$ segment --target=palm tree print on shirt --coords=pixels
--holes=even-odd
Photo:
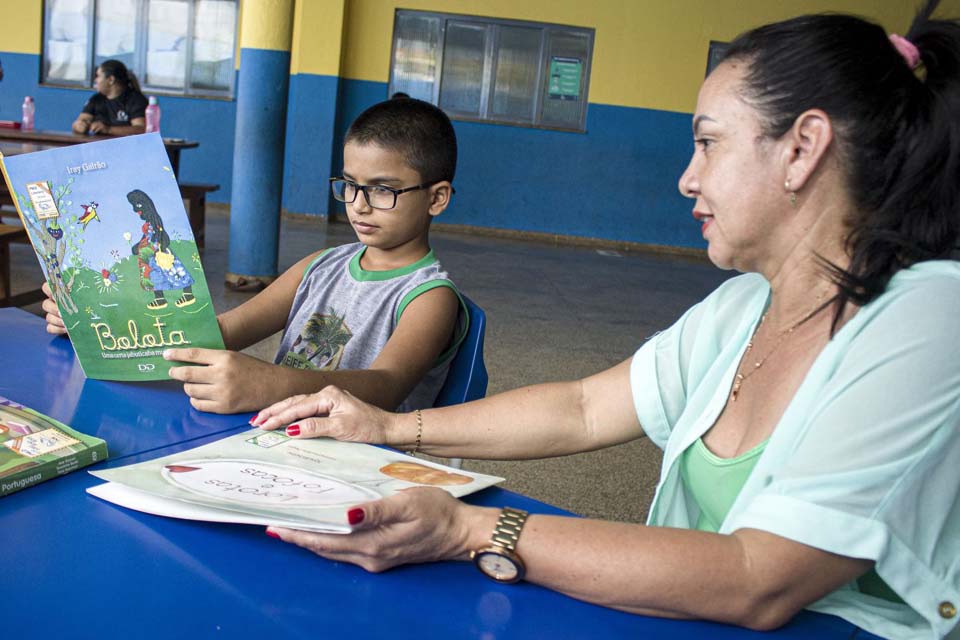
[[[329,314],[314,313],[306,323],[289,351],[284,358],[282,364],[294,368],[332,371],[338,368],[346,346],[353,334],[344,322],[344,316],[331,309]]]

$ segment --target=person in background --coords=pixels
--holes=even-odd
[[[135,75],[120,61],[111,59],[103,62],[96,68],[95,85],[97,93],[90,97],[72,126],[74,132],[80,134],[115,135],[128,135],[144,133],[146,124],[145,113],[148,101],[141,91]]]
[[[741,271],[621,364],[585,379],[523,388],[462,405],[410,414],[388,414],[334,388],[262,409],[255,424],[270,430],[294,423],[298,437],[323,436],[415,449],[440,457],[527,459],[591,451],[647,436],[664,450],[663,468],[647,525],[541,515],[467,505],[436,488],[413,488],[386,499],[345,507],[355,532],[339,537],[270,526],[267,533],[331,559],[381,571],[400,564],[472,558],[483,573],[504,583],[521,578],[583,600],[644,615],[715,620],[757,629],[777,629],[803,609],[833,614],[875,634],[894,639],[942,638],[956,629],[960,604],[960,452],[960,263],[948,260],[960,223],[960,23],[929,19],[937,2],[927,3],[904,38],[857,17],[836,14],[810,15],[760,27],[738,37],[702,86],[693,119],[694,155],[679,181],[717,267]],[[601,202],[608,184],[593,185]]]

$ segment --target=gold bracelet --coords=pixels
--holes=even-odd
[[[408,453],[411,455],[415,455],[419,450],[421,445],[423,426],[422,415],[420,409],[416,409],[414,413],[415,413],[417,421],[417,432],[414,449]]]

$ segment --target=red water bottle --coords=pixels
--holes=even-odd
[[[25,96],[22,108],[22,117],[21,126],[23,131],[30,131],[34,130],[35,106],[32,96]]]
[[[147,133],[154,132],[159,132],[160,128],[160,123],[161,113],[156,96],[150,96],[145,112],[145,117],[146,123],[145,130]]]

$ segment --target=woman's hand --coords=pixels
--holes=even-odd
[[[323,436],[345,441],[381,444],[387,444],[387,431],[395,415],[359,400],[346,391],[334,386],[329,386],[314,394],[293,396],[263,409],[250,423],[262,429],[271,430],[288,425],[287,434],[296,437],[307,438]]]
[[[321,534],[269,526],[267,533],[284,541],[298,545],[330,560],[353,563],[371,572],[380,572],[400,565],[469,558],[469,550],[480,547],[492,531],[497,518],[497,510],[466,505],[441,489],[420,487],[405,490],[381,500],[358,505],[348,510],[348,520],[356,527],[351,535]]]
[[[47,333],[58,335],[67,335],[67,331],[58,306],[53,299],[53,294],[48,282],[44,281],[41,288],[46,297],[42,302],[42,309],[46,314],[45,318],[47,323],[46,328]]]
[[[72,124],[71,127],[73,132],[79,134],[85,134],[88,132],[89,126],[93,116],[92,115],[81,113]]]
[[[111,126],[108,124],[101,121],[95,120],[90,124],[89,131],[92,134],[105,135],[109,135],[111,132]]]

